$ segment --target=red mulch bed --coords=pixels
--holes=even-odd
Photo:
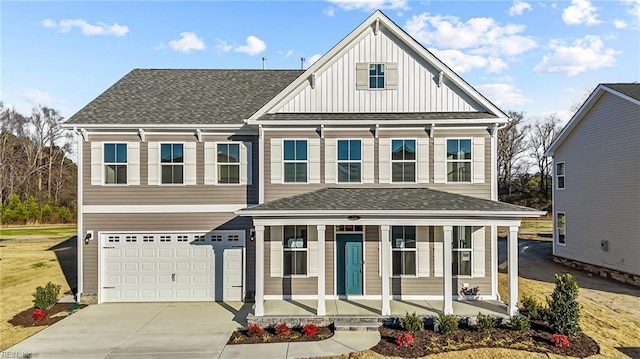
[[[550,342],[551,333],[548,327],[540,323],[531,323],[532,329],[528,331],[517,331],[506,328],[498,327],[488,332],[480,332],[470,327],[462,327],[452,333],[446,334],[435,333],[431,328],[415,334],[415,342],[408,347],[403,347],[396,344],[396,338],[406,331],[396,326],[381,326],[379,329],[381,336],[380,342],[370,350],[386,356],[395,356],[409,358],[421,357],[426,355],[450,351],[480,348],[506,348],[576,357],[586,357],[600,353],[599,347],[593,339],[583,334],[579,337],[570,339],[570,348],[557,347]]]
[[[304,334],[301,327],[295,327],[291,328],[291,333],[288,335],[277,335],[273,327],[264,328],[264,333],[268,335],[248,335],[247,330],[234,331],[226,344],[246,344],[269,343],[292,342],[300,342],[317,341],[327,339],[333,336],[333,332],[332,327],[318,327],[318,331],[316,335],[312,336],[308,336]]]
[[[35,308],[30,308],[17,314],[7,322],[15,326],[29,327],[38,326],[47,326],[55,323],[67,317],[68,315],[61,315],[58,313],[69,313],[69,315],[76,311],[87,306],[85,305],[77,305],[77,307],[72,303],[56,303],[53,307],[46,311],[47,315],[45,319],[41,321],[35,321],[32,317]],[[72,312],[68,310],[73,306],[75,308]]]

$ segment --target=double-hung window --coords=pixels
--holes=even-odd
[[[557,238],[558,244],[563,245],[567,244],[566,243],[566,218],[565,220],[566,214],[563,212],[557,212],[556,215],[556,224]]]
[[[338,164],[337,162],[338,170],[338,182],[361,182],[362,158],[362,140],[338,140],[337,143],[338,148],[337,150]]]
[[[127,143],[105,143],[103,148],[104,152],[104,184],[127,184]]]
[[[393,139],[391,142],[391,146],[392,178],[392,182],[416,182],[416,140],[410,139]]]
[[[560,162],[556,163],[556,172],[555,170],[556,178],[556,188],[559,189],[564,189],[565,187],[565,162]]]
[[[369,64],[369,88],[374,89],[385,89],[385,64],[377,64],[371,63],[373,64]]]
[[[455,276],[471,276],[472,272],[472,227],[468,226],[453,226],[453,268],[452,274]]]
[[[237,143],[219,143],[217,146],[217,182],[223,184],[240,184],[240,145]]]
[[[416,276],[416,258],[417,254],[416,245],[416,226],[393,226],[391,231],[392,237],[392,274],[395,276],[401,276],[405,275],[412,276]]]
[[[447,139],[447,155],[446,159],[447,165],[447,182],[471,182],[472,155],[471,150],[472,144],[470,139]]]
[[[160,147],[161,151],[161,184],[184,184],[184,144],[168,143],[162,143]]]
[[[308,175],[308,149],[307,140],[283,140],[284,156],[284,182],[297,182],[306,183]]]
[[[284,276],[307,275],[307,226],[291,225],[293,226],[284,226],[284,236],[283,247],[284,251],[283,260],[284,264],[283,269]]]

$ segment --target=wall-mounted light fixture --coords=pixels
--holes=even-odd
[[[254,241],[256,237],[256,235],[255,231],[251,230],[250,232],[250,236],[249,237],[250,241]]]
[[[85,236],[84,238],[85,244],[88,244],[90,240],[93,240],[92,231],[87,231]]]
[[[356,215],[352,215],[347,217],[347,220],[352,221],[356,221],[361,219],[361,217]]]

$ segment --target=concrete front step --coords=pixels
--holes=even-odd
[[[341,319],[336,319],[334,322],[334,327],[336,331],[377,331],[381,324],[380,318],[343,318]]]

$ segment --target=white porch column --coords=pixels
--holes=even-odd
[[[255,316],[264,316],[264,226],[260,225],[255,225],[255,235],[256,247],[255,252],[256,256],[255,261],[255,307],[254,312]]]
[[[325,289],[326,274],[325,263],[325,233],[326,225],[317,225],[318,257],[318,275],[317,279],[318,283],[317,293],[318,297],[317,310],[317,316],[326,316]]]
[[[389,284],[390,278],[391,257],[390,234],[389,236],[390,226],[386,225],[380,225],[381,233],[381,266],[382,294],[381,315],[391,315],[390,306],[390,288]]]
[[[508,302],[508,312],[509,316],[515,316],[518,312],[517,306],[518,300],[518,233],[519,227],[515,226],[509,226],[508,249],[508,291],[509,295]]]
[[[444,237],[443,238],[443,313],[446,315],[453,314],[453,302],[452,279],[452,230],[453,226],[443,226]]]

